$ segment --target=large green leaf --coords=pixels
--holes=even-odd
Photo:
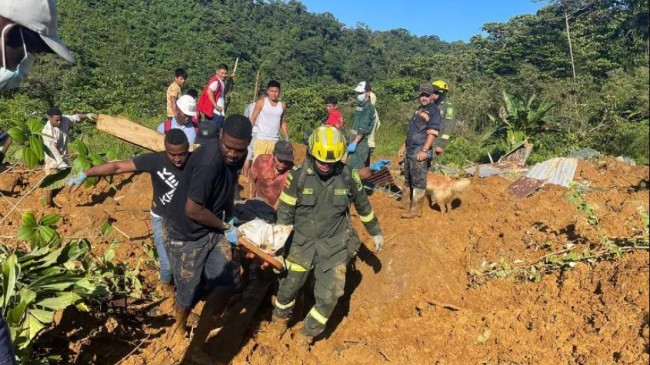
[[[36,220],[35,215],[31,212],[27,212],[23,214],[22,215],[22,220],[23,226],[34,227],[36,226]]]
[[[41,330],[45,328],[44,324],[40,322],[37,318],[29,313],[28,312],[27,319],[27,325],[29,330],[28,333],[28,340],[32,340]]]
[[[21,226],[18,231],[17,234],[17,238],[18,240],[29,241],[34,237],[34,227],[28,226]]]
[[[74,260],[90,251],[90,245],[88,241],[84,240],[80,240],[78,241],[69,243],[65,248],[62,255],[66,257],[68,261],[70,260]]]
[[[39,161],[43,159],[44,157],[44,145],[41,139],[37,136],[32,135],[29,139],[29,143],[30,149],[34,152],[35,156],[39,159]]]
[[[52,228],[47,226],[37,226],[37,231],[42,242],[47,243],[51,242],[57,235],[56,231]]]
[[[59,221],[60,217],[60,215],[56,213],[51,213],[43,216],[39,221],[40,224],[43,225],[49,226],[54,225]]]
[[[39,120],[33,119],[31,119],[27,121],[27,125],[32,134],[35,134],[40,135],[41,132],[44,126]]]
[[[23,147],[22,149],[21,147],[23,161],[28,168],[33,168],[37,166],[39,161],[38,157],[31,148],[27,147]]]
[[[20,128],[15,127],[11,127],[7,132],[14,141],[20,144],[24,142],[25,140],[25,136],[23,132]]]
[[[79,295],[73,292],[65,292],[56,297],[52,298],[48,298],[41,301],[35,304],[49,309],[57,310],[66,308],[66,307],[75,303],[82,298]]]
[[[50,323],[54,320],[54,316],[55,312],[54,311],[50,311],[35,309],[31,309],[30,311],[29,309],[29,314],[36,318],[39,321],[46,324]]]
[[[9,303],[15,292],[16,288],[16,280],[20,269],[17,262],[17,258],[16,254],[12,254],[3,262],[2,267],[2,275],[3,279],[2,284],[2,296],[0,296],[0,300],[3,308],[7,308]]]
[[[76,152],[81,156],[86,157],[88,156],[90,151],[83,141],[82,141],[78,139],[70,143],[70,148],[71,150]]]
[[[22,320],[24,316],[26,310],[29,305],[34,301],[36,297],[36,293],[31,290],[27,288],[22,288],[19,293],[20,301],[18,305],[14,308],[9,310],[6,314],[6,318],[8,323],[15,326],[19,324]]]

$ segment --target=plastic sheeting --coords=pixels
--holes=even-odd
[[[276,254],[279,250],[283,248],[292,230],[293,226],[289,225],[270,224],[260,219],[255,219],[251,221],[243,224],[238,227],[238,228],[249,241],[262,249],[266,252],[272,255]]]

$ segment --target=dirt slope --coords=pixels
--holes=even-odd
[[[585,246],[604,237],[633,237],[643,233],[640,210],[648,212],[648,166],[633,167],[608,158],[597,163],[580,162],[575,180],[590,187],[584,197],[600,220],[599,228],[594,228],[566,197],[566,188],[545,187],[529,198],[517,199],[505,192],[510,182],[503,178],[471,179],[471,186],[460,195],[460,204],[448,214],[426,208],[421,220],[401,220],[397,201],[379,192],[370,197],[387,239],[386,249],[376,256],[364,249],[348,277],[346,294],[330,321],[326,337],[315,343],[310,352],[295,347],[291,338],[302,324],[298,322],[280,342],[266,338],[263,332],[270,315],[270,297],[266,298],[248,329],[244,342],[235,356],[219,356],[235,364],[304,364],[315,363],[374,364],[387,362],[401,364],[557,364],[599,364],[603,363],[648,364],[649,359],[648,250],[636,250],[619,260],[577,265],[573,270],[545,275],[539,283],[521,282],[512,278],[493,280],[471,289],[467,272],[481,268],[482,262],[521,261],[530,263],[573,242]],[[149,301],[130,302],[126,309],[94,316],[66,311],[61,324],[38,342],[39,351],[62,353],[69,363],[113,364],[128,355],[123,364],[174,364],[184,344],[173,344],[169,350],[162,334],[171,321],[168,301],[156,301],[152,306]],[[38,202],[38,192],[21,203],[20,210],[30,209],[42,213],[58,210],[65,218],[59,229],[67,237],[91,237],[96,252],[101,253],[114,238],[123,242],[117,249],[117,259],[133,263],[145,255],[144,244],[150,242],[148,208],[151,190],[147,175],[114,182],[118,190],[108,193],[105,182],[90,190],[64,191],[54,199],[62,208],[42,208]],[[9,199],[0,199],[0,212],[5,213],[40,175],[23,173],[13,195],[0,185],[0,189]],[[13,213],[1,229],[4,238],[16,233],[20,215]],[[118,230],[103,238],[98,235],[101,223],[110,216]],[[156,271],[146,266],[143,272],[149,289],[156,287]],[[372,242],[355,218],[355,224],[367,244]],[[208,348],[210,352],[220,355],[220,349]]]

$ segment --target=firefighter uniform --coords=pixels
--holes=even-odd
[[[442,123],[441,131],[439,136],[435,139],[432,147],[432,151],[436,154],[440,154],[444,149],[448,143],[451,135],[455,126],[455,115],[453,106],[446,98],[446,94],[441,94],[439,100],[435,103],[438,108],[440,112]]]
[[[314,294],[316,302],[309,312],[304,322],[303,335],[314,337],[322,332],[339,299],[344,294],[346,267],[348,262],[358,248],[360,242],[350,226],[349,207],[352,202],[367,231],[374,236],[381,235],[381,230],[357,172],[344,164],[336,163],[331,177],[323,178],[316,172],[313,160],[309,158],[301,167],[295,168],[290,172],[285,188],[281,194],[278,215],[278,224],[294,224],[294,235],[285,262],[287,269],[287,276],[281,279],[274,310],[274,317],[288,318],[299,290],[306,282],[309,272],[313,269],[315,280]]]

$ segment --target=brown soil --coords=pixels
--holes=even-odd
[[[346,291],[329,323],[327,332],[309,351],[296,346],[292,338],[302,325],[299,320],[280,341],[266,338],[264,330],[270,317],[271,297],[267,295],[247,329],[241,346],[221,349],[211,345],[205,350],[232,364],[374,364],[388,362],[398,364],[602,364],[647,364],[649,360],[649,251],[637,250],[620,259],[580,265],[569,271],[545,275],[538,284],[509,278],[490,280],[474,289],[469,286],[468,273],[481,267],[482,262],[517,261],[531,262],[570,243],[598,242],[602,237],[637,237],[644,232],[640,211],[648,212],[648,166],[633,167],[608,158],[595,163],[580,162],[575,181],[589,183],[589,191],[583,195],[601,222],[595,229],[567,198],[565,188],[549,186],[522,200],[507,194],[510,181],[501,177],[474,178],[449,213],[426,208],[422,219],[402,220],[397,201],[379,192],[370,197],[387,239],[385,250],[375,255],[365,248],[348,274]],[[142,273],[147,290],[146,298],[91,314],[68,310],[59,317],[60,324],[39,339],[37,352],[62,355],[66,364],[113,364],[126,357],[122,364],[177,364],[188,340],[170,344],[165,339],[165,330],[171,325],[170,299],[162,300],[154,292],[158,278],[154,268],[144,265]],[[64,190],[53,199],[61,208],[43,208],[39,203],[39,189],[17,206],[20,211],[31,210],[39,214],[58,212],[64,217],[58,231],[67,237],[87,237],[94,243],[93,252],[102,254],[113,240],[120,240],[116,259],[134,264],[142,257],[148,259],[144,244],[151,244],[148,207],[151,191],[148,175],[114,179],[112,190],[105,181],[92,189]],[[0,198],[0,220],[40,177],[41,172],[24,172],[1,181],[21,181],[11,189],[0,188],[6,198]],[[20,225],[20,215],[13,212],[0,228],[4,241],[10,241]],[[101,224],[110,218],[116,228],[106,238],[99,235]],[[355,217],[355,225],[370,248],[372,241]]]

